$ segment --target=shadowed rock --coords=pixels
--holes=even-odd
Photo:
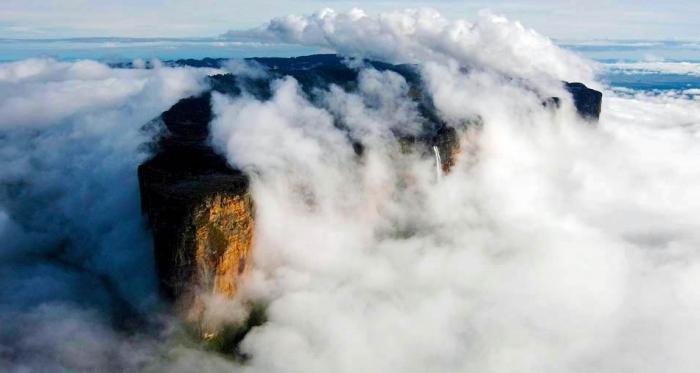
[[[583,118],[596,121],[600,118],[602,103],[602,93],[596,90],[591,89],[581,83],[569,83],[565,83],[565,87],[571,94],[577,111]]]
[[[190,321],[199,322],[205,306],[204,302],[207,296],[232,297],[236,292],[240,278],[249,266],[254,220],[253,204],[248,188],[248,180],[241,172],[231,168],[224,158],[214,152],[206,142],[208,134],[208,123],[211,117],[210,93],[199,96],[183,99],[161,116],[167,130],[158,143],[159,152],[151,159],[141,165],[138,170],[142,207],[147,217],[153,233],[155,258],[162,291],[167,298],[177,303],[179,311]]]

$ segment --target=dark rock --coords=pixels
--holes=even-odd
[[[565,82],[565,87],[571,94],[576,108],[578,112],[583,118],[596,121],[600,118],[602,103],[602,93],[596,90],[591,89],[581,83],[573,83]]]
[[[236,293],[238,281],[248,267],[254,222],[253,204],[248,188],[248,179],[239,171],[231,168],[222,156],[214,152],[207,142],[209,121],[212,115],[210,105],[211,93],[206,93],[200,96],[183,99],[161,116],[167,130],[158,143],[158,154],[138,167],[142,209],[146,214],[153,234],[156,265],[162,291],[166,298],[176,302],[181,314],[200,328],[203,334],[211,333],[201,319],[204,308],[203,296],[212,294],[229,297]]]
[[[170,134],[169,139],[175,142],[190,143],[203,143],[206,139],[208,135],[208,125],[212,116],[210,105],[211,94],[208,92],[198,96],[182,99],[168,110],[162,113],[161,117],[167,128]]]

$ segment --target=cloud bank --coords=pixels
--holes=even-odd
[[[632,98],[608,97],[600,127],[592,128],[567,111],[551,114],[524,88],[507,84],[487,74],[465,74],[436,67],[425,75],[433,83],[437,106],[451,117],[467,119],[476,112],[484,119],[483,127],[462,131],[463,151],[455,168],[437,183],[431,157],[400,153],[388,128],[400,124],[373,105],[370,93],[325,92],[321,108],[304,97],[293,80],[280,81],[271,101],[218,99],[215,139],[234,165],[250,172],[258,205],[256,259],[257,272],[248,283],[248,296],[268,304],[268,323],[253,330],[242,345],[252,357],[248,371],[427,371],[526,371],[530,372],[631,371],[654,372],[672,366],[674,371],[692,371],[698,362],[692,352],[700,325],[696,312],[700,303],[693,286],[700,273],[696,219],[700,198],[689,186],[700,182],[700,170],[691,160],[700,155],[696,137],[698,104],[681,99],[643,96]],[[332,121],[338,115],[371,146],[359,161],[349,141]],[[406,100],[400,91],[390,102]],[[414,115],[409,109],[394,118]],[[449,74],[453,85],[442,83]]]
[[[183,68],[113,69],[91,61],[68,63],[38,59],[0,65],[0,253],[0,368],[5,371],[49,370],[108,371],[112,370],[294,372],[428,372],[620,372],[693,372],[700,363],[695,352],[700,338],[700,298],[695,288],[700,272],[699,244],[700,178],[699,105],[687,96],[606,93],[601,121],[596,127],[579,119],[558,81],[592,79],[593,67],[532,31],[488,14],[474,24],[448,20],[432,11],[405,11],[370,17],[359,11],[343,13],[324,11],[312,16],[280,18],[245,35],[324,46],[352,55],[419,63],[422,81],[442,119],[460,133],[461,152],[451,172],[438,179],[432,153],[403,149],[396,137],[418,133],[423,119],[402,76],[353,63],[361,72],[356,89],[327,88],[305,95],[291,77],[272,82],[273,97],[265,102],[246,94],[236,98],[215,95],[212,144],[249,175],[257,207],[254,269],[237,300],[265,303],[268,322],[248,333],[240,347],[251,359],[237,363],[190,345],[179,336],[176,325],[156,305],[150,241],[140,217],[135,169],[146,155],[142,145],[152,134],[141,127],[180,98],[202,91],[204,71]],[[563,97],[561,110],[542,107],[542,93]],[[264,72],[239,63],[229,63],[227,70],[258,76]],[[361,141],[366,148],[359,158],[351,140]],[[225,303],[217,313],[238,313]],[[146,326],[129,329],[123,322]]]
[[[146,343],[120,335],[114,328],[142,322],[158,308],[150,239],[141,218],[135,168],[147,155],[143,145],[152,134],[141,127],[181,98],[202,91],[205,73],[187,69],[158,68],[149,70],[131,70],[113,69],[93,61],[61,62],[44,58],[0,65],[0,259],[0,278],[3,284],[0,296],[0,367],[3,371],[102,370],[132,370],[148,359]]]
[[[384,61],[404,63],[430,60],[437,61],[451,59],[466,68],[486,68],[498,71],[513,77],[536,78],[548,77],[562,80],[569,79],[585,82],[592,82],[592,66],[576,55],[556,47],[552,41],[517,22],[510,22],[503,17],[483,11],[474,23],[461,20],[450,20],[433,9],[413,9],[369,15],[360,9],[343,12],[326,9],[308,16],[290,16],[275,18],[263,26],[245,31],[229,31],[224,37],[246,40],[275,41],[329,48],[345,55],[372,58]]]
[[[475,24],[450,23],[434,13],[408,11],[370,17],[359,11],[344,13],[324,11],[311,16],[280,18],[245,34],[329,47],[347,54],[421,63],[421,77],[442,118],[459,130],[463,150],[451,173],[436,179],[432,154],[400,151],[395,128],[411,129],[422,118],[412,107],[402,78],[368,69],[363,70],[357,90],[348,92],[335,88],[305,96],[293,79],[278,80],[273,98],[265,102],[246,96],[235,99],[216,97],[213,141],[233,165],[249,172],[257,205],[256,271],[247,284],[245,296],[268,305],[268,322],[249,333],[242,346],[252,359],[243,370],[296,372],[351,371],[543,372],[692,371],[699,362],[692,352],[698,341],[700,302],[693,285],[700,274],[698,219],[700,196],[691,186],[700,182],[700,169],[692,160],[699,156],[697,102],[678,96],[631,95],[622,97],[608,91],[600,123],[595,127],[577,118],[569,103],[556,113],[544,107],[530,86],[546,86],[552,80],[576,77],[575,69],[585,63],[557,49],[535,33],[495,16],[487,16]],[[369,145],[358,159],[346,134]],[[480,117],[482,126],[459,126]],[[594,67],[583,65],[581,73],[588,74]]]
[[[642,74],[674,74],[681,75],[700,76],[700,64],[688,62],[674,62],[654,61],[652,62],[625,62],[611,63],[606,65],[606,68],[614,72],[620,72],[626,74],[633,74],[637,75]]]

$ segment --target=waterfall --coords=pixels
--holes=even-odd
[[[436,177],[436,181],[440,181],[442,177],[442,172],[443,174],[441,159],[439,150],[437,146],[433,146],[433,149],[435,157]]]

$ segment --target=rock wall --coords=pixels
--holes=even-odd
[[[186,320],[199,323],[204,311],[204,299],[211,294],[230,298],[235,295],[241,279],[250,265],[254,225],[254,206],[248,187],[248,179],[240,172],[229,167],[224,159],[213,151],[206,143],[208,121],[211,117],[208,94],[201,96],[182,100],[161,116],[167,130],[159,141],[157,154],[138,168],[142,208],[146,215],[153,234],[155,259],[162,292],[166,298],[174,302],[179,312]]]
[[[162,114],[159,120],[164,124],[164,131],[155,143],[156,155],[138,168],[142,206],[152,230],[157,270],[163,295],[175,303],[181,315],[201,326],[207,295],[233,298],[250,264],[255,222],[254,205],[250,194],[248,180],[245,175],[229,166],[224,158],[214,152],[207,141],[212,114],[210,105],[211,92],[184,99]],[[341,57],[332,54],[302,57],[255,59],[258,63],[268,67],[270,77],[253,79],[226,74],[209,77],[212,91],[235,96],[245,90],[261,100],[271,96],[269,84],[272,79],[288,75],[298,80],[304,92],[313,98],[315,89],[335,84],[349,90],[355,89],[358,71],[343,64]],[[370,65],[379,70],[391,70],[403,76],[410,86],[409,96],[416,102],[424,122],[422,135],[412,137],[398,137],[403,149],[422,152],[432,157],[436,146],[439,152],[443,170],[446,174],[455,164],[460,153],[460,139],[464,134],[442,121],[429,96],[424,90],[416,67],[409,65],[392,65],[368,60]],[[572,96],[576,108],[582,117],[594,121],[600,116],[602,94],[579,83],[562,83]],[[543,105],[558,107],[561,99],[554,97],[543,100]],[[363,146],[359,143],[353,143],[358,156],[362,156]],[[470,125],[481,125],[478,117]],[[204,60],[209,65],[220,60]]]

